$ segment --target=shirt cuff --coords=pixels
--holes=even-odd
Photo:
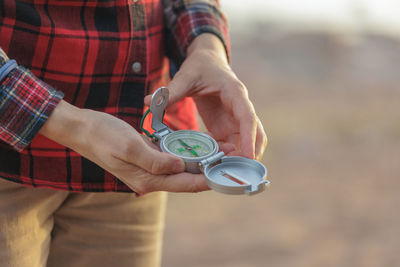
[[[24,67],[18,66],[0,83],[0,140],[8,144],[18,151],[21,151],[29,144],[39,131],[50,115],[53,110],[63,97],[63,93],[52,88],[52,87],[40,80]]]
[[[186,50],[193,40],[202,33],[208,33],[215,34],[222,42],[226,50],[228,62],[230,58],[230,44],[227,21],[225,15],[220,11],[218,1],[215,1],[215,4],[205,3],[201,3],[185,4],[186,1],[176,1],[182,3],[173,5],[166,8],[165,15],[167,19],[167,50],[169,56],[179,68],[186,56]]]

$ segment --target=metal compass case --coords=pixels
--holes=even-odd
[[[198,131],[186,130],[173,131],[168,126],[163,123],[163,118],[168,101],[169,93],[168,88],[162,86],[153,94],[150,107],[142,119],[141,128],[146,135],[152,138],[154,142],[158,143],[162,151],[170,153],[183,159],[186,167],[185,171],[192,173],[199,173],[203,172],[207,180],[207,183],[210,188],[216,191],[227,194],[246,194],[251,195],[262,192],[271,183],[266,179],[267,173],[267,169],[263,164],[257,161],[242,157],[234,156],[225,156],[224,152],[219,152],[218,144],[213,138],[206,134]],[[152,119],[151,128],[156,131],[152,134],[142,127],[146,116],[150,111],[152,114]]]

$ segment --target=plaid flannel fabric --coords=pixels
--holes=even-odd
[[[61,1],[57,0],[0,0],[0,46],[8,56],[27,68],[18,67],[1,82],[0,97],[0,177],[29,186],[74,191],[106,192],[111,191],[131,192],[131,190],[116,178],[93,163],[71,150],[53,142],[37,133],[64,93],[64,100],[79,107],[93,109],[111,114],[127,122],[137,130],[143,113],[143,97],[169,81],[169,57],[178,67],[184,59],[186,48],[195,37],[204,32],[213,33],[222,39],[228,51],[229,47],[225,19],[219,10],[218,1],[104,0]],[[187,129],[197,127],[195,108],[192,100],[188,98],[169,108],[166,119],[171,128]]]
[[[16,67],[8,76],[1,85],[0,94],[0,112],[2,120],[0,120],[0,126],[1,130],[0,139],[14,147],[18,152],[27,146],[47,119],[49,115],[63,96],[62,92],[55,90],[39,80],[27,70],[21,67]]]

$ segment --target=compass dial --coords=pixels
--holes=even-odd
[[[174,132],[167,136],[163,142],[163,146],[167,152],[171,153],[183,158],[191,158],[193,159],[198,158],[202,158],[211,154],[215,153],[218,147],[216,141],[209,136],[203,133],[194,131],[185,130]]]

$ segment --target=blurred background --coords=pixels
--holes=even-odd
[[[254,196],[232,196],[211,192],[196,194],[170,194],[167,216],[163,260],[163,267],[188,266],[192,267],[215,266],[244,267],[248,266],[311,267],[315,266],[366,267],[400,266],[400,215],[396,211],[400,201],[400,107],[400,2],[396,0],[248,0],[221,0],[221,4],[230,22],[232,45],[232,65],[237,74],[248,87],[252,101],[269,137],[269,144],[263,160],[269,171],[268,176],[272,183],[267,192]]]

